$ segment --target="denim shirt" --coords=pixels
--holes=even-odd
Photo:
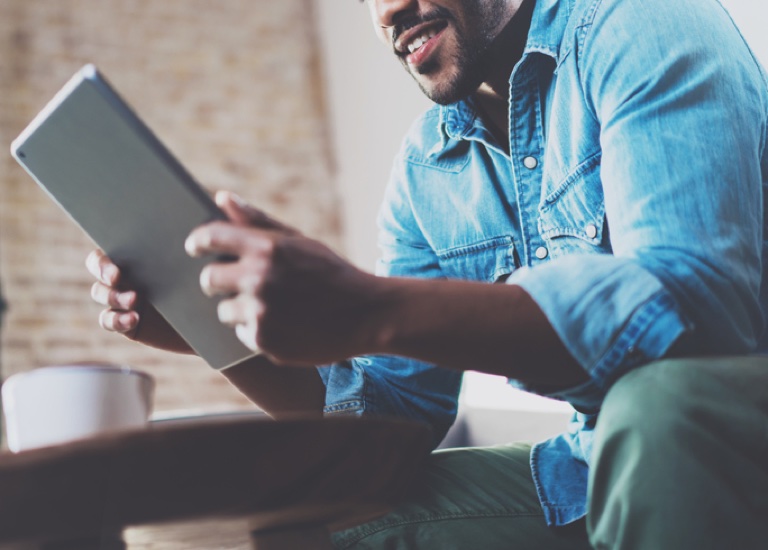
[[[577,412],[567,433],[535,445],[531,457],[533,475],[548,524],[563,525],[585,516],[592,432],[604,395],[624,373],[665,355],[676,342],[691,354],[742,354],[766,349],[764,314],[768,302],[762,266],[766,255],[763,189],[768,182],[768,95],[766,77],[724,9],[714,0],[537,0],[525,51],[510,77],[509,154],[503,149],[479,117],[472,99],[429,110],[412,126],[397,157],[379,219],[381,256],[377,269],[379,275],[462,279],[520,285],[537,302],[574,358],[589,375],[588,383],[560,392],[509,381],[522,389],[571,402]],[[326,413],[393,415],[430,423],[438,443],[455,417],[461,374],[401,357],[361,357],[319,369],[327,386]]]

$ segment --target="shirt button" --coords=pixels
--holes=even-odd
[[[541,260],[545,259],[548,255],[548,250],[546,247],[542,246],[538,248],[537,248],[535,252],[536,257]]]
[[[525,167],[531,170],[535,169],[538,165],[538,160],[534,157],[530,156],[523,158],[523,163]]]
[[[598,231],[596,226],[594,224],[590,224],[586,226],[586,234],[588,238],[593,239],[597,236]]]

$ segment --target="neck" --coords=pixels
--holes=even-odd
[[[507,144],[508,138],[508,117],[509,79],[514,68],[522,57],[526,44],[531,22],[535,0],[523,0],[516,12],[507,25],[502,29],[489,50],[486,60],[487,67],[485,80],[477,90],[475,97],[481,110],[481,117],[492,129],[503,144]]]

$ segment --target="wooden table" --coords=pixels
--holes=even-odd
[[[227,524],[251,531],[252,546],[261,550],[296,548],[329,548],[327,523],[383,511],[403,494],[429,450],[430,432],[425,426],[391,420],[340,418],[280,420],[242,418],[168,424],[15,454],[0,453],[0,549],[110,550],[127,548],[122,534],[128,527],[172,523],[176,525],[192,522],[202,525]]]

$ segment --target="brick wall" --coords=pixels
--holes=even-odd
[[[278,217],[337,247],[339,242],[338,197],[333,187],[311,0],[249,1],[231,0],[0,0],[0,146],[3,150],[53,94],[83,63],[94,62],[191,172],[209,188],[231,188]],[[98,329],[97,318],[100,308],[89,300],[91,281],[83,262],[92,245],[5,152],[0,154],[0,278],[9,309],[4,322],[0,352],[3,376],[38,366],[88,359],[124,363],[152,372],[157,380],[156,410],[199,408],[222,410],[250,407],[244,398],[198,359],[171,355],[147,349]]]

